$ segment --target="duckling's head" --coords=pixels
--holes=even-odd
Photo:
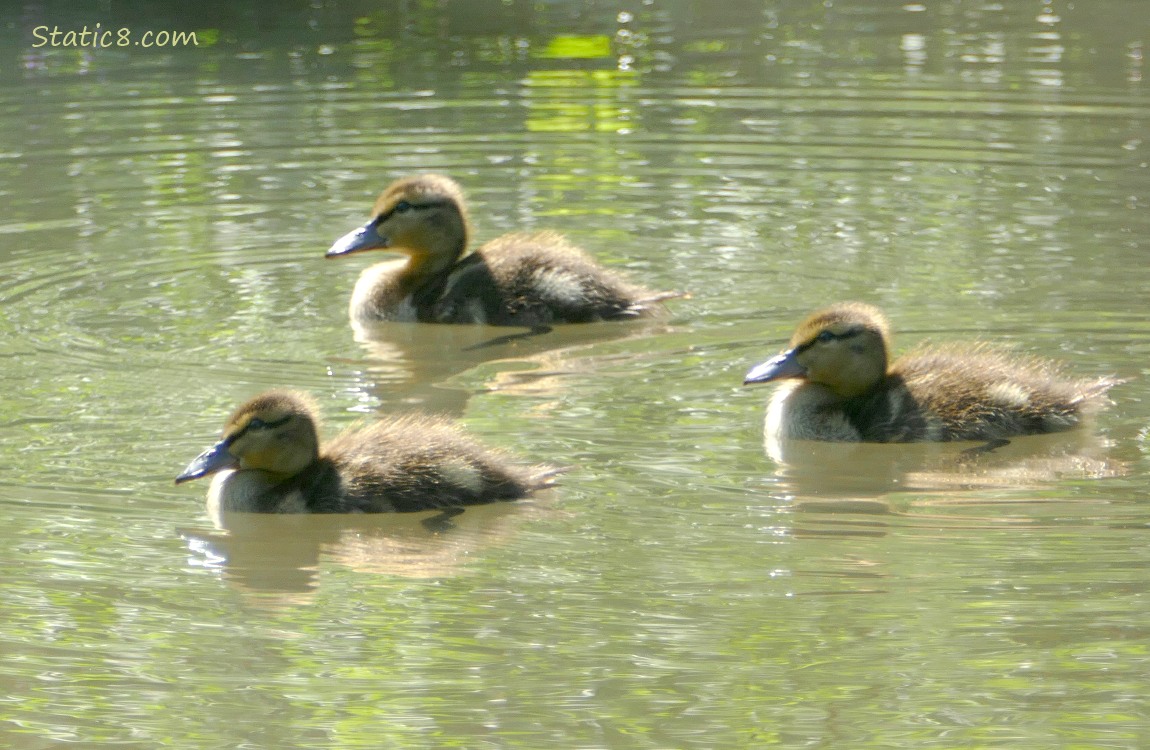
[[[327,252],[326,257],[336,257],[370,249],[391,249],[408,254],[416,261],[433,261],[454,262],[465,250],[469,237],[469,225],[463,192],[454,180],[439,174],[424,174],[401,179],[391,184],[377,199],[370,222],[338,239]]]
[[[797,378],[823,385],[839,397],[850,398],[866,392],[879,383],[887,372],[889,342],[889,328],[885,316],[875,307],[861,303],[839,303],[813,313],[799,325],[790,342],[788,350],[753,368],[746,374],[744,384],[760,383],[789,378]]]
[[[276,481],[282,481],[302,471],[318,458],[318,441],[315,415],[317,411],[310,398],[300,393],[276,390],[263,393],[238,407],[226,422],[221,441],[195,458],[175,480],[177,484],[230,468],[248,469],[266,472]]]

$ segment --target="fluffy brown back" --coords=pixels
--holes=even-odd
[[[546,466],[525,467],[514,465],[498,452],[480,445],[447,420],[421,415],[410,415],[374,423],[361,429],[347,431],[324,446],[316,473],[329,477],[321,483],[329,490],[315,493],[316,512],[404,512],[453,507],[521,498],[550,484],[555,471]],[[338,487],[330,480],[338,476]]]
[[[846,410],[852,423],[859,428],[864,440],[889,441],[926,440],[990,440],[1028,434],[1056,432],[1071,428],[1107,403],[1106,391],[1119,381],[1113,379],[1079,380],[1067,378],[1057,363],[1043,359],[1018,356],[1007,349],[985,344],[955,344],[920,348],[895,362],[881,388],[850,405]]]
[[[460,262],[435,303],[434,317],[441,322],[474,322],[478,312],[489,324],[535,326],[557,323],[578,323],[640,316],[658,310],[657,301],[666,297],[629,282],[622,275],[603,267],[582,250],[554,232],[504,234]]]

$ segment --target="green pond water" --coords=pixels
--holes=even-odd
[[[1141,748],[1150,746],[1150,304],[1150,5],[1141,0],[722,2],[329,2],[256,5],[28,3],[0,10],[0,415],[0,746],[338,748]],[[888,311],[900,350],[925,340],[984,338],[1064,361],[1076,375],[1128,377],[1094,427],[1067,435],[1025,439],[973,461],[954,446],[786,446],[782,453],[764,448],[761,419],[770,388],[742,388],[745,369],[779,350],[806,311],[843,298],[870,301]],[[467,510],[447,532],[430,534],[417,516],[209,518],[202,483],[171,484],[240,401],[272,385],[309,390],[322,406],[327,435],[374,415],[424,409],[452,415],[483,441],[530,461],[572,466],[558,488],[528,502]],[[649,287],[690,291],[661,322],[568,327],[534,339],[473,349],[504,330],[395,324],[357,335],[346,320],[349,290],[370,256],[324,261],[326,247],[365,219],[376,194],[390,179],[424,170],[451,174],[466,188],[480,241],[517,229],[554,229]],[[35,27],[196,31],[199,46],[84,48],[36,45]]]

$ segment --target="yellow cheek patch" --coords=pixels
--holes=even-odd
[[[275,452],[271,450],[265,449],[263,450],[245,451],[241,458],[241,468],[248,469],[258,469],[268,471],[274,471],[277,463]]]
[[[415,226],[410,226],[388,234],[389,247],[396,250],[402,250],[411,257],[413,262],[417,263],[432,254],[427,237],[421,227]]]

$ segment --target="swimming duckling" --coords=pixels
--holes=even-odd
[[[215,473],[208,495],[209,505],[227,511],[266,513],[370,513],[426,511],[521,498],[548,485],[558,470],[540,466],[526,468],[507,465],[502,456],[477,444],[449,421],[424,415],[412,415],[379,422],[341,434],[319,449],[315,403],[306,394],[275,389],[264,393],[239,406],[225,423],[222,440],[193,460],[175,480],[177,484]]]
[[[1000,441],[1013,436],[1063,431],[1078,425],[1084,417],[1108,403],[1106,392],[1120,379],[1073,380],[1063,377],[1059,364],[1036,358],[1021,358],[984,343],[923,347],[888,366],[889,326],[880,309],[861,303],[839,303],[813,313],[799,325],[786,351],[748,371],[745,385],[787,379],[773,394],[766,414],[767,439],[798,439],[853,442],[970,441]]]
[[[679,294],[651,292],[606,269],[560,235],[550,231],[507,234],[489,242],[470,254],[465,254],[471,233],[463,192],[457,183],[444,175],[426,174],[396,180],[377,199],[369,223],[337,240],[325,255],[330,258],[373,249],[390,249],[406,254],[409,258],[373,265],[362,272],[356,284],[348,311],[351,319],[361,322],[388,320],[542,327],[557,323],[577,323],[649,316],[662,310],[658,302]]]

